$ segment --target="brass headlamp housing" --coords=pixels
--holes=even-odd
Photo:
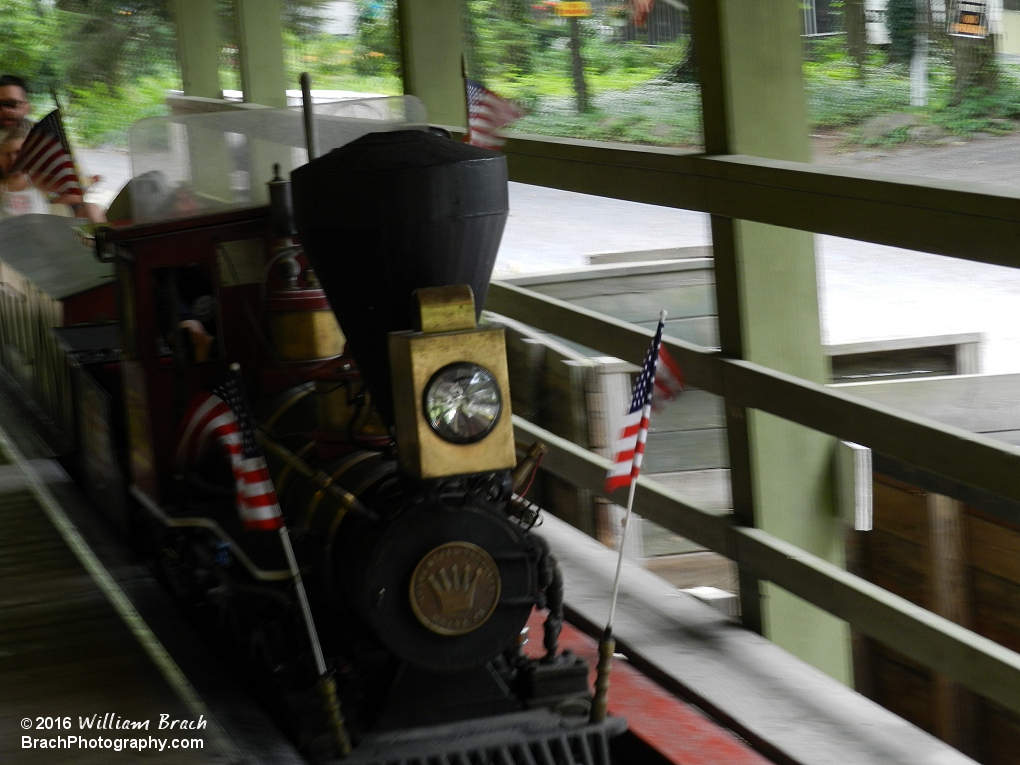
[[[419,306],[421,331],[390,332],[389,342],[397,447],[401,469],[422,480],[514,468],[516,461],[512,424],[504,331],[500,326],[476,326],[473,294],[468,284],[448,287],[419,289],[414,294]],[[478,423],[471,426],[464,437],[454,438],[436,416],[435,388],[430,392],[430,386],[442,385],[466,409],[474,409]]]

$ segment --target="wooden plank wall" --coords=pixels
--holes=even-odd
[[[874,530],[854,533],[851,559],[855,572],[903,597],[963,625],[1014,650],[1020,650],[1020,529],[950,499],[885,476],[874,476]],[[981,761],[993,765],[1020,765],[1020,718],[989,701],[971,695],[940,676],[875,641],[857,636],[855,640],[855,679],[858,689],[884,706]]]
[[[625,265],[593,266],[580,270],[514,278],[505,281],[564,301],[648,328],[655,328],[661,308],[668,310],[666,334],[707,347],[718,347],[713,261],[709,258],[693,258],[689,260]]]
[[[678,338],[710,347],[718,345],[713,264],[711,258],[691,258],[683,261],[590,267],[582,270],[517,278],[512,283],[570,303],[648,328],[655,328],[661,309],[668,312],[666,332]],[[717,507],[728,504],[728,487],[726,473],[728,466],[722,398],[703,391],[690,388],[679,400],[652,419],[643,470],[647,474],[656,474],[671,487],[683,491],[689,478],[694,493],[709,506]],[[600,355],[589,349],[576,348],[579,359]],[[692,471],[703,471],[701,475],[689,476]]]

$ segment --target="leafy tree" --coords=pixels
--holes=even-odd
[[[889,0],[886,10],[886,24],[890,37],[890,47],[889,56],[891,61],[902,63],[908,63],[912,55],[916,30],[916,19],[917,13],[916,0]]]
[[[174,66],[176,49],[175,32],[167,0],[57,0],[62,39],[73,43],[61,47],[64,80],[63,84],[76,89],[88,88],[99,83],[111,88],[121,86],[131,81],[163,72]]]
[[[44,85],[39,81],[46,79],[47,68],[51,66],[56,35],[55,17],[51,11],[35,0],[3,0],[0,4],[0,37],[3,41],[0,51],[0,73],[16,74],[26,78],[30,83]]]
[[[357,27],[357,42],[354,53],[353,66],[357,74],[369,76],[381,74],[396,67],[400,57],[399,39],[397,25],[396,0],[357,0],[358,15],[356,23]]]
[[[472,50],[469,56],[470,73],[479,80],[492,75],[502,79],[515,79],[533,73],[535,69],[534,57],[538,44],[534,20],[531,15],[529,3],[524,0],[467,0],[469,20],[467,27],[468,42]]]
[[[323,8],[330,0],[284,0],[282,4],[284,29],[296,35],[299,39],[307,40],[319,33],[325,20],[322,14]]]

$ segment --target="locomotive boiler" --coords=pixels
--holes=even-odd
[[[235,211],[108,234],[104,244],[116,260],[126,356],[121,371],[130,450],[131,493],[144,512],[146,537],[161,578],[228,644],[257,690],[312,759],[344,756],[351,762],[608,763],[608,739],[625,727],[620,719],[589,723],[589,666],[556,645],[563,615],[563,582],[553,553],[534,529],[541,511],[524,498],[544,447],[514,442],[503,329],[478,322],[508,211],[505,158],[419,129],[369,134],[293,171],[292,184],[274,179],[269,210]],[[193,424],[188,401],[214,387],[230,365],[238,366],[255,413],[250,437],[258,439],[306,591],[320,648],[310,643],[300,590],[277,537],[239,522],[237,473],[227,449],[209,448],[193,454],[182,446]],[[545,610],[541,652],[524,650],[534,610]],[[330,683],[317,685],[323,660],[329,667]],[[174,241],[161,250],[154,233]]]

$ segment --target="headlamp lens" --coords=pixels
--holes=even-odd
[[[434,374],[425,389],[424,401],[425,413],[431,427],[441,438],[452,443],[465,444],[480,440],[494,428],[500,417],[502,406],[499,384],[493,374],[483,367],[470,363],[456,363],[444,367]]]

